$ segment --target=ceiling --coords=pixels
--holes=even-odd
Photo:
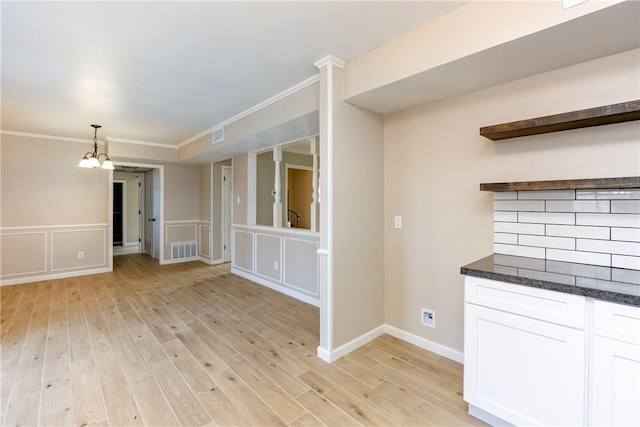
[[[102,124],[98,139],[109,138],[177,145],[317,74],[314,62],[330,54],[344,60],[348,60],[416,27],[447,13],[467,1],[335,1],[299,2],[181,1],[31,2],[1,1],[1,130],[59,137],[92,139],[91,123]]]

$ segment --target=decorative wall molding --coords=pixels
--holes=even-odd
[[[30,232],[16,233],[1,233],[0,237],[11,236],[36,235],[43,235],[42,249],[43,255],[42,261],[43,265],[43,269],[31,271],[26,271],[18,273],[8,274],[2,274],[1,278],[8,277],[25,276],[25,275],[46,273],[48,268],[47,263],[47,258],[48,236],[47,232],[42,232],[28,231]]]
[[[51,237],[49,257],[50,261],[50,269],[52,272],[59,271],[65,271],[100,267],[107,265],[105,249],[102,252],[102,262],[99,264],[92,264],[82,265],[75,267],[70,267],[56,268],[54,265],[54,258],[55,250],[54,246],[55,242],[55,235],[58,234],[84,233],[89,232],[97,232],[101,234],[101,242],[100,247],[105,248],[107,244],[106,229],[83,229],[81,230],[57,230],[51,231]]]

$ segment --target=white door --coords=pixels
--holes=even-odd
[[[152,220],[153,228],[153,258],[159,259],[160,255],[159,254],[160,241],[159,237],[160,223],[160,173],[159,169],[153,169],[153,176],[152,195],[153,199],[152,203],[153,207],[153,222]]]
[[[155,169],[145,173],[145,198],[144,209],[145,215],[144,238],[144,253],[154,258],[159,259],[159,170]]]
[[[228,166],[222,166],[222,173],[223,177],[222,184],[222,209],[223,249],[223,261],[228,263],[231,259],[231,209],[232,203],[231,199],[232,195],[232,173],[231,175],[232,168]]]

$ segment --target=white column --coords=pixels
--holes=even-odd
[[[273,216],[273,227],[283,227],[283,211],[281,199],[281,180],[280,173],[282,157],[282,150],[280,146],[278,146],[273,148],[273,158],[275,166],[274,183],[274,193]]]
[[[312,186],[312,201],[310,210],[311,214],[310,229],[317,232],[319,228],[319,212],[318,175],[319,138],[315,137],[310,140],[310,151],[313,157]]]

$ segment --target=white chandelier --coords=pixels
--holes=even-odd
[[[103,169],[114,169],[114,166],[108,155],[105,153],[98,153],[97,134],[97,129],[101,128],[101,125],[93,124],[90,126],[94,128],[94,136],[93,140],[94,146],[94,152],[87,152],[83,157],[77,167],[90,168],[97,168],[101,167]],[[105,159],[101,166],[99,159],[104,155]]]

